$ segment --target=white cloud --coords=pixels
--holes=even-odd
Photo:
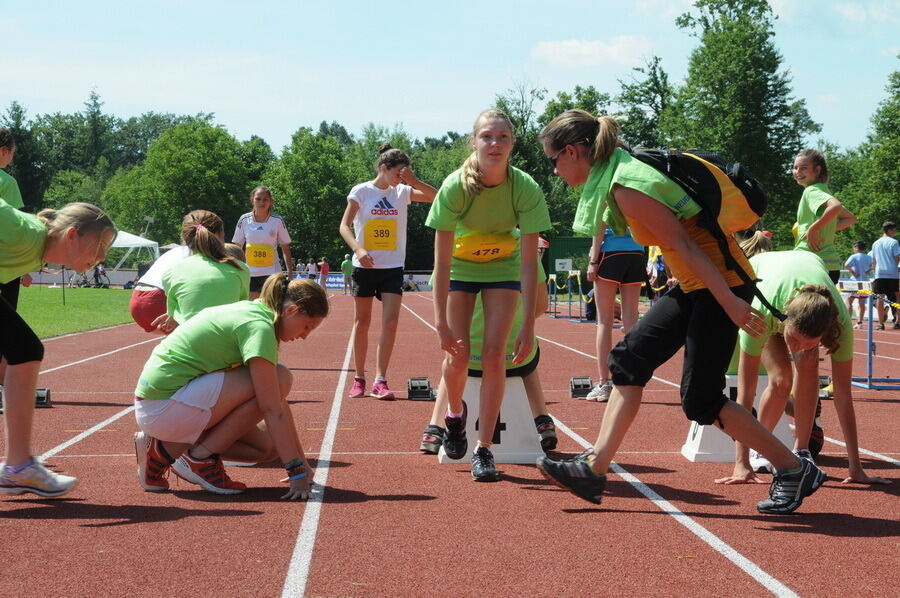
[[[900,21],[900,0],[894,0],[886,2],[846,3],[838,4],[833,8],[840,16],[850,21],[858,23],[865,23],[869,22],[876,23],[896,22]]]
[[[642,57],[650,54],[652,47],[650,40],[642,36],[623,35],[614,37],[608,42],[601,40],[571,40],[539,42],[532,50],[532,56],[555,66],[570,68],[578,68],[596,66],[630,67],[639,62]]]
[[[822,103],[833,105],[840,103],[840,97],[835,94],[822,94],[817,96],[817,100]]]
[[[881,51],[880,54],[884,55],[893,56],[897,56],[900,52],[900,46],[892,46],[894,47],[889,47]]]
[[[650,16],[669,21],[682,14],[691,10],[693,5],[692,0],[633,0],[632,4],[639,14]]]

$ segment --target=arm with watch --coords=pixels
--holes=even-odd
[[[587,270],[587,280],[592,282],[596,280],[597,271],[600,263],[601,253],[606,228],[606,224],[603,222],[599,222],[599,233],[594,236],[591,249],[589,253],[589,264]]]

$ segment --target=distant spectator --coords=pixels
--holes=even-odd
[[[853,243],[854,253],[846,260],[845,265],[850,273],[853,280],[858,281],[869,281],[869,274],[873,269],[873,259],[866,252],[866,244],[860,240]],[[856,328],[861,328],[865,305],[866,296],[861,294],[851,293],[848,298],[848,308],[852,319],[853,311],[853,300],[857,299],[859,312],[858,314]]]
[[[316,262],[311,256],[308,260],[307,267],[306,266],[307,277],[311,280],[316,281],[318,274],[318,268]]]
[[[352,284],[352,276],[353,266],[352,261],[350,258],[350,254],[345,254],[344,259],[341,264],[341,270],[343,277],[343,294],[348,294],[351,292]]]
[[[869,254],[873,259],[874,276],[873,293],[887,296],[891,302],[896,302],[898,290],[900,290],[900,273],[897,268],[900,263],[900,244],[894,237],[896,233],[896,224],[891,221],[883,222],[883,235],[873,245]],[[879,330],[885,330],[886,313],[884,301],[878,300]],[[892,307],[894,323],[893,329],[900,329],[900,324],[897,311]]]
[[[326,257],[323,256],[318,264],[319,268],[319,285],[324,288],[326,288],[327,279],[330,272],[330,266]]]
[[[420,291],[418,284],[415,280],[413,274],[408,274],[408,278],[404,280],[403,290],[404,292],[409,291]]]

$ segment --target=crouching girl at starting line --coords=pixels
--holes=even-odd
[[[288,368],[278,363],[278,343],[307,338],[330,311],[325,291],[311,280],[293,280],[283,273],[270,276],[263,287],[259,301],[244,301],[205,309],[179,327],[155,348],[142,372],[135,391],[136,419],[141,431],[135,434],[138,480],[145,490],[159,493],[168,489],[167,473],[170,466],[179,477],[217,494],[235,494],[245,491],[245,484],[231,480],[223,468],[222,458],[263,461],[278,456],[284,463],[291,489],[281,498],[308,499],[311,474],[286,399],[293,380]],[[247,445],[259,446],[257,422],[264,419],[272,444],[271,455],[247,455]],[[248,434],[253,436],[252,442],[241,442]]]

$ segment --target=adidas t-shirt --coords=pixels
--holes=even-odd
[[[266,221],[260,222],[255,220],[252,211],[241,216],[238,221],[232,242],[239,245],[245,245],[246,262],[250,269],[251,277],[267,276],[283,271],[277,249],[280,244],[289,244],[291,240],[283,220],[278,214],[271,214]]]
[[[353,222],[355,237],[358,244],[366,249],[374,260],[374,269],[384,269],[403,267],[405,263],[408,207],[411,201],[412,187],[402,184],[384,189],[378,188],[371,180],[354,186],[348,195],[348,201],[354,201],[360,206]],[[353,266],[362,267],[355,254],[352,259]]]

